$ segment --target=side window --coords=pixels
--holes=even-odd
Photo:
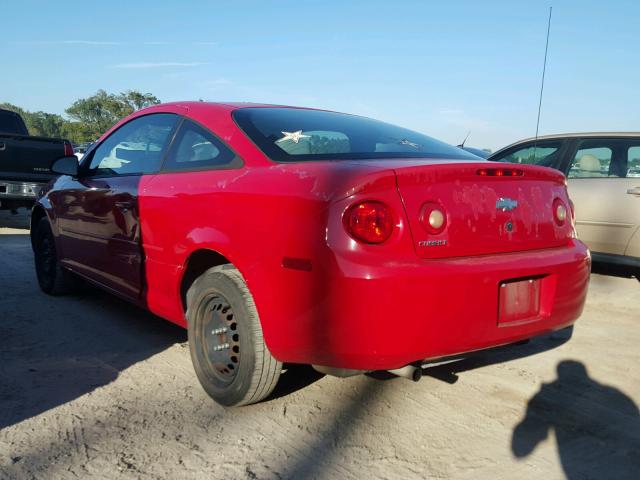
[[[570,178],[625,178],[628,174],[629,166],[634,157],[634,147],[636,157],[639,150],[637,146],[629,148],[629,141],[624,139],[583,139],[578,145],[578,149],[572,161],[568,176]]]
[[[628,149],[627,162],[627,177],[632,177],[636,178],[640,177],[640,146],[633,146]]]
[[[197,169],[222,166],[232,163],[237,156],[210,132],[197,124],[189,120],[185,120],[177,135],[164,167],[165,170],[184,170]]]
[[[159,170],[173,131],[179,119],[178,115],[161,113],[142,116],[130,121],[114,132],[95,149],[89,168],[91,175],[123,175],[155,173]]]
[[[562,141],[555,141],[553,142],[540,142],[535,145],[531,144],[519,149],[510,152],[506,155],[498,158],[493,158],[490,160],[505,162],[523,164],[531,164],[556,168],[559,168],[559,153]]]
[[[592,148],[579,148],[571,164],[568,176],[570,178],[589,178],[608,177],[612,156],[612,149],[607,147],[596,147]]]

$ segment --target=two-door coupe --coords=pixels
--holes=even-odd
[[[563,175],[553,169],[484,162],[460,149],[406,129],[361,117],[319,110],[261,105],[190,102],[159,105],[138,111],[113,127],[87,152],[79,166],[74,156],[60,159],[51,168],[61,175],[42,192],[32,214],[32,238],[38,282],[47,294],[70,292],[78,276],[188,329],[191,355],[197,376],[207,392],[222,405],[250,404],[267,397],[273,389],[285,363],[311,364],[320,371],[342,376],[376,370],[390,370],[415,376],[424,361],[517,342],[572,325],[583,310],[590,268],[589,251],[575,236],[571,209]]]

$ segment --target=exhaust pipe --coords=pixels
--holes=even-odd
[[[422,369],[413,365],[408,365],[401,368],[396,369],[388,370],[388,372],[394,375],[412,380],[412,381],[417,382],[421,379],[422,375]]]

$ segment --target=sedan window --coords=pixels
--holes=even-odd
[[[237,158],[235,154],[210,132],[196,123],[189,120],[185,120],[177,135],[166,162],[162,170],[189,170],[205,168],[209,167],[213,168],[230,164]]]
[[[238,125],[261,150],[272,160],[282,162],[316,161],[321,160],[384,159],[395,158],[448,158],[477,161],[477,157],[462,150],[417,132],[364,117],[325,111],[290,108],[241,108],[233,112],[233,116]]]
[[[89,166],[90,175],[101,176],[143,174],[154,173],[158,171],[165,153],[167,145],[176,126],[179,116],[172,114],[153,114],[133,119],[114,132],[96,148]]]
[[[556,168],[559,168],[559,157],[558,153],[562,144],[561,140],[552,142],[542,142],[535,144],[529,144],[526,146],[509,152],[505,155],[490,159],[493,161],[523,164],[530,164]]]
[[[612,149],[604,147],[596,148],[584,148],[577,151],[570,168],[568,178],[587,178],[608,177],[612,154]]]
[[[599,139],[585,139],[580,142],[577,147],[577,152],[572,160],[568,174],[568,178],[625,178],[628,172],[629,142],[624,139]]]
[[[633,146],[629,148],[628,152],[627,173],[627,177],[633,177],[635,178],[640,177],[640,146]]]

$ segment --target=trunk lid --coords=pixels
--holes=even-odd
[[[564,176],[560,172],[544,167],[487,162],[471,163],[436,162],[417,166],[416,164],[394,165],[399,193],[403,201],[408,219],[416,252],[421,258],[443,258],[481,255],[558,247],[566,244],[573,235],[573,227],[569,200],[566,189]],[[437,204],[445,214],[446,221],[444,229],[440,232],[434,233],[424,226],[421,218],[425,204]],[[558,222],[554,213],[560,200],[568,212],[564,222]]]

